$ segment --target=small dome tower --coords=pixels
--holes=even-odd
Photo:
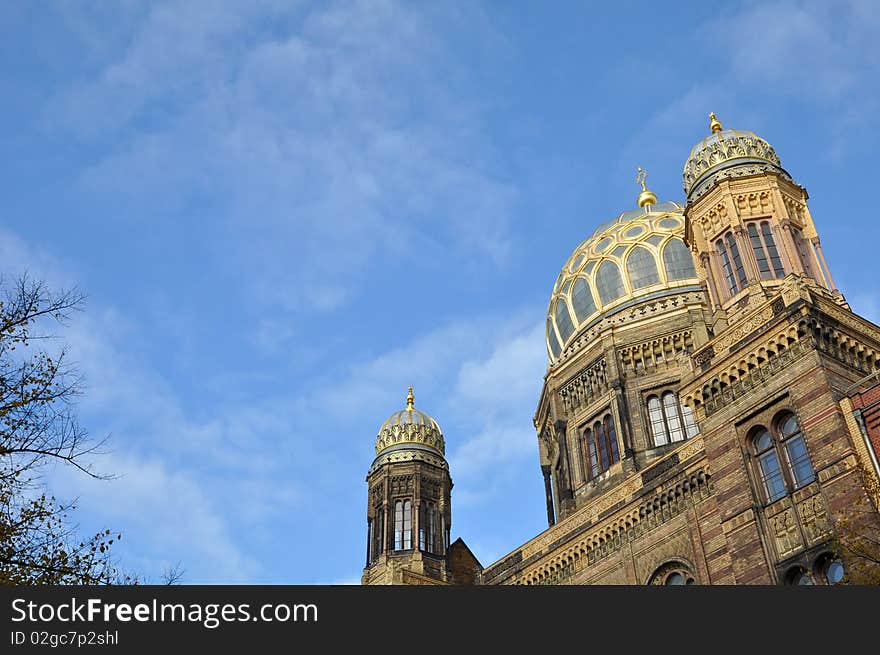
[[[451,524],[450,492],[453,485],[445,455],[445,442],[440,427],[430,415],[415,408],[413,389],[409,386],[405,408],[391,415],[381,426],[376,437],[376,456],[367,474],[368,494],[367,520],[368,536],[366,565],[362,580],[363,584],[426,584],[447,582],[449,575],[446,562]]]
[[[710,117],[710,133],[693,147],[684,165],[683,188],[686,195],[685,218],[685,239],[693,252],[699,278],[708,295],[713,315],[712,328],[718,334],[774,293],[786,278],[793,275],[844,306],[846,302],[836,288],[822,253],[817,232],[807,204],[808,193],[786,171],[774,149],[766,140],[751,132],[724,128],[713,112]]]

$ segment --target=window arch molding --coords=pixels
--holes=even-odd
[[[800,424],[795,413],[789,409],[783,409],[775,414],[770,421],[752,426],[747,433],[746,445],[753,462],[753,470],[764,504],[770,504],[813,482],[815,478],[815,474]]]
[[[696,585],[697,583],[693,565],[689,562],[682,558],[678,557],[667,561],[656,568],[644,584],[649,585],[676,586],[681,585]]]
[[[605,410],[584,424],[579,431],[579,439],[584,482],[594,480],[610,469],[612,465],[620,461],[620,450],[614,417],[609,410]]]

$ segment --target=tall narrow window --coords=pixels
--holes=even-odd
[[[691,407],[682,402],[680,405],[685,426],[686,436],[689,438],[699,433],[699,428],[695,420],[693,411]]]
[[[436,531],[436,512],[433,504],[426,501],[422,501],[420,506],[419,525],[419,549],[431,553],[435,553]]]
[[[679,415],[678,402],[673,392],[667,392],[663,394],[663,404],[670,436],[670,442],[680,441],[684,439],[684,434]]]
[[[419,507],[419,523],[418,534],[419,550],[426,551],[426,535],[427,505],[423,500]]]
[[[661,402],[657,396],[653,396],[648,399],[648,407],[649,417],[654,444],[657,446],[667,444],[669,440],[662,409]]]
[[[586,451],[589,457],[589,478],[594,478],[600,473],[598,455],[594,438],[593,431],[588,428],[585,433],[584,439],[586,446]]]
[[[755,257],[761,279],[767,280],[784,277],[785,273],[768,221],[763,221],[760,225],[760,232],[757,224],[753,222],[747,225],[747,230],[751,247]]]
[[[403,503],[403,550],[412,549],[412,506],[411,501],[408,500]]]
[[[605,444],[606,437],[605,430],[601,422],[596,421],[593,430],[596,435],[597,447],[599,454],[600,463],[602,471],[607,470],[610,464],[609,463],[608,453]]]
[[[774,272],[774,275],[778,278],[784,277],[785,271],[775,243],[769,222],[765,221],[761,223],[761,231],[770,259],[771,266]]]
[[[609,465],[619,461],[619,452],[615,428],[613,420],[610,414],[607,414],[604,419],[604,423],[606,444],[606,448],[608,452]]]
[[[433,505],[429,505],[427,515],[427,526],[426,530],[427,534],[426,544],[428,552],[435,553],[437,552],[436,545],[436,511]]]
[[[394,526],[394,550],[403,550],[403,514],[404,510],[402,501],[398,501],[395,503]]]
[[[754,446],[760,471],[761,479],[766,498],[770,503],[786,495],[784,479],[779,464],[779,460],[774,445],[773,438],[765,428],[761,428],[754,438]]]
[[[728,232],[725,237],[728,249],[730,253],[739,286],[739,288],[744,288],[747,284],[747,280],[736,240],[734,235],[732,232]]]
[[[376,517],[372,524],[373,538],[373,559],[375,560],[384,550],[384,510],[380,507],[376,513]]]
[[[588,479],[594,479],[620,459],[614,422],[611,414],[607,414],[593,423],[591,427],[586,429],[583,434],[583,449],[585,460],[585,474]]]
[[[780,430],[787,461],[791,471],[792,481],[796,489],[805,486],[814,480],[815,476],[797,420],[792,414],[788,414],[780,421]]]
[[[729,295],[734,295],[739,291],[736,283],[730,258],[726,247],[723,240],[717,240],[716,246],[721,257],[722,267],[728,289]]]
[[[699,429],[694,418],[692,409],[680,402],[676,394],[671,391],[666,391],[660,396],[650,396],[647,400],[648,414],[654,445],[658,446],[683,440],[699,433]]]

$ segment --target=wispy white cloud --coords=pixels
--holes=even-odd
[[[447,445],[447,455],[456,484],[456,503],[472,505],[486,503],[516,471],[535,456],[536,448],[532,419],[547,361],[543,338],[543,325],[533,323],[522,310],[509,313],[496,313],[453,320],[423,335],[415,335],[393,350],[354,364],[303,401],[302,412],[316,412],[331,399],[335,414],[342,418],[370,421],[375,431],[387,415],[402,408],[407,384],[414,385],[417,407],[431,414],[445,431]]]
[[[125,548],[126,556],[121,562],[124,569],[153,579],[167,566],[180,562],[189,573],[193,582],[243,583],[253,579],[259,572],[259,563],[244,553],[236,542],[234,532],[237,528],[226,519],[228,508],[205,484],[204,473],[184,469],[145,453],[128,453],[124,455],[113,454],[102,457],[101,464],[117,476],[115,480],[101,481],[87,478],[68,467],[57,470],[52,482],[54,489],[75,494],[82,511],[110,526],[120,529],[124,538],[118,545]],[[167,559],[158,561],[157,554],[163,554]],[[162,564],[159,568],[149,569],[156,564]]]
[[[463,258],[475,252],[502,266],[511,247],[508,214],[517,193],[495,170],[491,144],[481,135],[482,109],[455,93],[456,84],[437,85],[437,79],[466,80],[468,70],[452,58],[426,15],[410,5],[390,1],[341,3],[292,9],[269,3],[214,7],[157,2],[134,23],[130,43],[117,51],[94,76],[65,91],[50,109],[54,121],[84,140],[104,145],[102,156],[82,177],[83,184],[117,207],[118,220],[155,220],[156,214],[179,216],[194,204],[207,203],[212,215],[198,218],[216,255],[250,262],[241,270],[245,296],[261,304],[293,310],[332,310],[349,301],[374,261],[392,256],[417,267],[440,255]],[[452,10],[446,20],[461,20]],[[98,133],[94,116],[102,116]]]
[[[880,24],[880,16],[875,3],[859,0],[833,3],[810,1],[784,0],[776,2],[747,4],[741,8],[729,8],[708,25],[708,40],[729,52],[730,71],[739,79],[755,85],[772,85],[775,92],[789,93],[807,101],[840,101],[842,93],[861,92],[860,86],[880,58],[870,45]]]

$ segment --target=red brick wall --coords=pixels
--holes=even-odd
[[[858,409],[862,410],[862,418],[875,455],[880,455],[880,382],[876,382],[870,387],[852,395],[851,399],[854,409]]]

